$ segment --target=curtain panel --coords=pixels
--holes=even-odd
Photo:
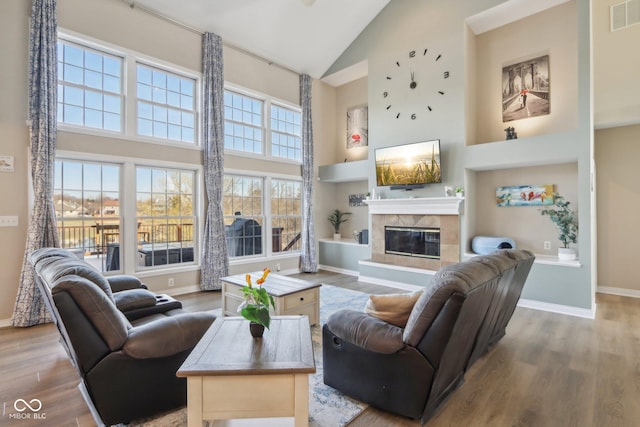
[[[221,37],[208,32],[203,35],[203,105],[204,180],[208,202],[204,229],[201,264],[201,290],[217,290],[222,288],[221,278],[228,275],[229,263],[222,205],[224,165],[224,112],[223,105],[224,87],[223,64],[223,49]]]
[[[301,253],[300,267],[302,272],[318,272],[318,267],[316,249],[315,226],[313,215],[313,178],[314,174],[313,151],[313,139],[312,116],[311,100],[312,80],[309,75],[304,74],[300,76],[300,99],[302,110],[302,153],[303,157],[302,174],[303,179],[302,186],[302,222]]]
[[[33,0],[30,24],[29,53],[29,103],[28,120],[30,128],[30,158],[33,193],[33,207],[29,223],[25,250],[19,285],[12,320],[14,326],[24,327],[46,322],[51,320],[41,295],[36,286],[34,272],[28,260],[28,256],[32,251],[44,247],[59,247],[59,242],[52,196],[53,192],[54,166],[57,135],[57,31],[56,0]]]

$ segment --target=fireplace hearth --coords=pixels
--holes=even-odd
[[[440,259],[440,228],[411,227],[385,226],[385,253],[397,255],[423,258]]]

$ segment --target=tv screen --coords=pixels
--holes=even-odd
[[[408,187],[434,183],[441,183],[440,150],[439,140],[432,140],[376,149],[375,154],[376,178],[378,186]]]

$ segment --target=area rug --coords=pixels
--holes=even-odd
[[[368,294],[363,293],[329,285],[321,285],[320,290],[320,324],[311,327],[313,348],[316,367],[316,373],[309,376],[309,427],[341,427],[347,424],[368,406],[363,403],[355,400],[324,384],[323,379],[322,346],[322,327],[331,313],[342,308],[352,308],[358,310],[363,310],[368,298]],[[151,419],[143,420],[129,424],[129,427],[177,427],[186,426],[187,422],[186,407]]]

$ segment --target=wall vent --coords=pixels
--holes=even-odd
[[[616,31],[640,23],[640,0],[626,0],[626,1],[610,6],[610,25],[611,31]]]

